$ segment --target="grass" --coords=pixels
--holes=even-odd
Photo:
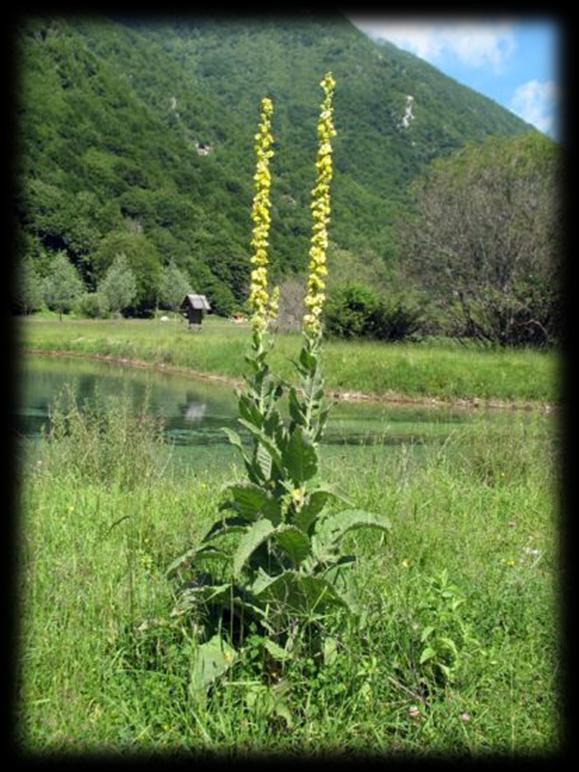
[[[515,403],[558,403],[558,355],[554,352],[540,352],[532,350],[482,349],[460,346],[454,342],[427,344],[328,341],[324,347],[324,371],[328,389],[390,397],[405,397],[413,399],[468,400]],[[184,368],[240,380],[245,372],[244,354],[247,350],[247,328],[222,319],[207,318],[200,334],[188,332],[183,322],[174,321],[162,323],[158,320],[53,320],[42,318],[25,318],[19,322],[20,344],[26,349],[67,352],[142,361],[150,365]],[[297,355],[300,343],[299,335],[278,335],[270,360],[272,368],[283,377],[292,378],[291,358]]]
[[[67,432],[58,430],[53,442],[23,447],[21,497],[21,611],[19,737],[27,752],[135,753],[194,750],[247,755],[252,752],[322,755],[346,751],[376,754],[536,754],[557,751],[559,715],[557,672],[558,649],[557,578],[556,446],[550,417],[531,414],[492,428],[483,422],[459,428],[449,440],[417,454],[406,444],[386,454],[378,447],[324,448],[324,477],[346,489],[357,507],[388,514],[394,527],[387,539],[368,531],[352,537],[361,556],[356,574],[365,614],[359,624],[344,624],[335,660],[316,672],[306,659],[288,666],[290,722],[269,719],[260,709],[250,661],[238,663],[205,705],[193,702],[186,690],[191,647],[195,645],[189,627],[170,618],[174,589],[165,576],[166,567],[216,518],[221,485],[242,474],[231,448],[213,447],[193,465],[176,464],[166,446],[159,445],[155,427],[138,420],[118,405],[113,412],[86,417],[71,411]],[[431,662],[420,663],[421,634],[427,625],[456,642],[459,656],[454,682],[437,681]],[[448,615],[432,583],[445,569],[464,601],[458,612]]]

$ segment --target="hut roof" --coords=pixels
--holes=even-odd
[[[209,311],[212,310],[205,296],[197,294],[187,294],[184,299],[181,305],[181,308],[185,308],[188,304],[192,309],[197,309]]]

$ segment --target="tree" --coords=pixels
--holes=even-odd
[[[111,232],[101,241],[97,250],[94,255],[94,264],[98,275],[102,281],[108,270],[121,253],[125,256],[136,281],[137,290],[134,302],[141,312],[149,312],[156,306],[161,270],[158,253],[155,247],[143,233],[125,229]]]
[[[135,276],[124,253],[120,253],[115,259],[99,286],[99,293],[106,299],[108,306],[113,313],[119,313],[131,306],[137,297],[137,284]]]
[[[19,265],[15,290],[15,298],[14,298],[16,309],[20,312],[27,314],[39,309],[42,305],[44,300],[43,285],[42,279],[37,272],[34,266],[34,260],[30,257],[26,257]]]
[[[84,285],[76,269],[70,262],[65,252],[58,252],[53,261],[48,275],[44,281],[44,300],[50,309],[58,311],[61,321],[63,313],[68,313],[82,294],[84,290]]]
[[[175,311],[183,300],[186,294],[191,291],[191,282],[187,275],[172,262],[168,266],[164,267],[162,273],[159,288],[159,303],[163,306]]]
[[[415,216],[407,215],[399,225],[400,246],[406,272],[428,290],[434,303],[444,310],[455,334],[506,345],[551,343],[559,335],[560,219],[557,193],[559,169],[559,152],[554,142],[537,133],[513,139],[492,139],[478,146],[471,145],[447,159],[436,161],[413,186],[416,208]]]

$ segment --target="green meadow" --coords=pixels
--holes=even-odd
[[[166,569],[217,518],[222,484],[244,476],[231,447],[206,447],[185,464],[160,440],[154,422],[133,416],[121,399],[115,401],[99,423],[73,410],[67,432],[57,429],[51,441],[29,441],[20,446],[20,609],[18,732],[20,745],[29,753],[138,754],[185,751],[231,754],[267,753],[321,755],[347,752],[369,754],[547,754],[558,749],[560,717],[558,670],[560,644],[557,595],[558,447],[553,415],[513,413],[509,423],[481,421],[459,428],[442,444],[433,442],[417,454],[407,443],[385,451],[381,446],[322,448],[323,478],[347,491],[356,507],[389,516],[393,527],[388,536],[366,530],[346,537],[359,556],[354,578],[364,611],[361,619],[345,621],[335,650],[322,669],[306,658],[289,661],[283,673],[285,713],[273,717],[264,709],[249,650],[200,703],[188,690],[194,635],[187,619],[171,617],[176,591]],[[183,337],[194,346],[214,333],[222,346],[242,346],[242,337],[207,326],[207,336]],[[140,357],[145,345],[159,346],[170,337],[144,336],[145,325],[131,325]],[[423,636],[429,627],[435,655],[422,662]],[[439,679],[438,663],[452,666],[452,679]]]
[[[359,393],[394,398],[481,401],[485,403],[558,403],[559,356],[556,352],[527,349],[480,348],[448,340],[390,344],[366,341],[330,341],[325,342],[323,355],[326,384],[330,390]],[[223,319],[209,317],[204,321],[202,331],[198,333],[188,331],[183,320],[82,320],[35,317],[19,321],[19,342],[24,350],[62,351],[76,354],[142,361],[148,365],[183,368],[240,381],[245,371],[244,355],[247,349],[248,327]],[[270,357],[271,368],[283,378],[292,378],[291,359],[297,356],[300,344],[300,335],[276,335],[276,345]]]

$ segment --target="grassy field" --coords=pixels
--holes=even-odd
[[[387,344],[375,342],[348,342],[328,341],[324,348],[324,371],[329,389],[345,392],[358,392],[393,398],[429,399],[519,403],[558,403],[559,361],[557,353],[528,350],[480,349],[462,346],[455,342],[425,344]],[[202,333],[188,332],[183,322],[173,321],[163,323],[157,320],[68,320],[29,318],[19,321],[19,339],[21,348],[48,351],[63,351],[141,361],[149,364],[191,369],[239,380],[245,371],[244,355],[248,348],[248,327],[212,317],[204,321]],[[291,358],[297,355],[300,342],[299,335],[279,335],[270,359],[272,368],[283,377],[292,378]]]
[[[446,443],[419,455],[404,445],[386,455],[378,448],[352,448],[323,455],[325,479],[339,483],[359,507],[389,515],[394,527],[387,538],[368,531],[352,537],[361,559],[355,571],[366,617],[343,628],[335,660],[316,673],[307,659],[292,663],[283,675],[288,687],[289,720],[271,721],[250,698],[254,687],[250,662],[238,662],[204,705],[193,701],[187,689],[192,638],[187,625],[170,617],[175,591],[165,574],[166,569],[216,517],[221,485],[242,475],[230,448],[205,449],[190,465],[180,464],[119,406],[101,437],[79,424],[77,432],[52,443],[21,448],[21,610],[19,740],[30,752],[139,752],[190,750],[245,754],[252,752],[326,754],[354,751],[377,753],[538,754],[557,750],[559,719],[557,671],[558,655],[556,452],[551,416],[514,416],[509,426],[464,428]],[[198,337],[158,329],[150,323],[31,325],[27,333],[29,345],[48,344],[54,328],[93,347],[127,355],[128,340],[133,339],[135,357],[165,349],[178,359],[193,343],[189,364],[219,367],[218,349],[233,364],[245,346],[245,337],[210,326]],[[421,633],[432,624],[439,638],[451,638],[458,649],[454,681],[440,684],[430,662],[420,663]],[[464,603],[451,613],[440,582],[443,570]],[[328,362],[349,347],[328,347]],[[100,344],[88,330],[100,330]],[[53,344],[63,345],[55,331]]]

